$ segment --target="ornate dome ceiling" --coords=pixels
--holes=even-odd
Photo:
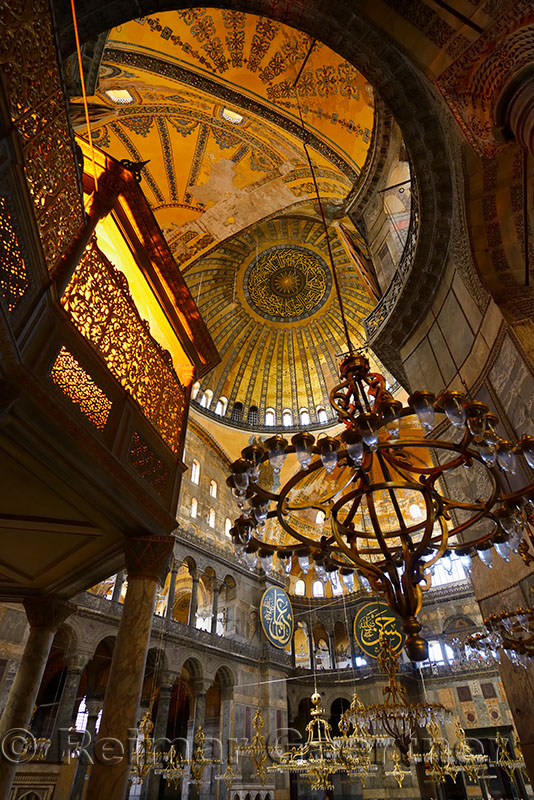
[[[321,43],[313,44],[309,36],[261,16],[216,9],[195,8],[178,12],[167,12],[130,22],[110,31],[101,66],[97,94],[90,99],[92,141],[118,159],[149,162],[142,171],[142,186],[179,266],[261,219],[314,197],[312,177],[303,149],[303,138],[307,139],[323,198],[339,202],[345,198],[364,170],[374,122],[374,100],[371,86],[351,65]],[[80,103],[73,101],[73,120],[81,133],[85,125]],[[299,82],[299,101],[306,129],[303,133],[293,84],[306,60]]]
[[[302,409],[308,412],[311,423],[320,422],[318,415],[320,408],[332,419],[328,394],[338,379],[339,354],[346,350],[339,307],[333,286],[323,223],[309,216],[296,214],[274,218],[254,226],[210,251],[185,270],[185,278],[221,355],[221,364],[202,381],[196,401],[236,421],[264,424],[268,408],[273,411],[276,425],[282,424],[284,411],[291,413],[285,424],[298,424]],[[375,305],[358,268],[358,257],[366,255],[365,243],[350,223],[338,223],[330,228],[332,251],[354,344],[364,343],[362,321]]]

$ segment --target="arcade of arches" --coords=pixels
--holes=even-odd
[[[334,731],[355,690],[365,704],[381,701],[384,677],[354,636],[354,618],[373,597],[363,581],[323,580],[313,566],[305,575],[294,558],[289,575],[234,552],[230,531],[238,511],[226,478],[242,447],[278,432],[342,433],[328,398],[346,345],[336,277],[352,342],[367,351],[395,397],[403,401],[416,389],[465,389],[497,410],[505,438],[515,440],[534,429],[534,299],[529,269],[534,260],[534,6],[531,0],[329,0],[226,0],[206,8],[179,2],[0,2],[0,589],[0,800],[103,800],[193,798],[216,800],[306,800],[316,795],[301,778],[270,773],[262,784],[249,757],[237,755],[230,787],[221,778],[232,742],[252,738],[254,712],[261,707],[269,740],[304,737],[314,684]],[[520,742],[527,770],[434,785],[414,762],[399,789],[389,748],[376,748],[377,769],[365,782],[337,774],[329,798],[531,799],[534,780],[534,666],[475,659],[466,641],[492,612],[533,605],[534,567],[512,554],[509,561],[437,564],[420,616],[430,657],[418,667],[402,656],[401,678],[411,697],[441,702],[493,758],[497,733]],[[148,711],[158,740],[178,741],[190,755],[199,725],[206,732],[208,761],[199,791],[187,776],[174,785],[151,771],[142,784],[130,781],[127,757],[103,752],[102,741],[127,743]],[[292,601],[296,626],[287,649],[274,648],[262,630],[259,607],[265,588],[284,585]],[[269,520],[268,534],[283,543],[285,533]],[[308,525],[323,526],[328,521],[314,510]],[[26,753],[18,732],[38,743]],[[533,472],[522,462],[525,483]]]

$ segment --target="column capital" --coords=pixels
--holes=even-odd
[[[174,538],[167,536],[126,536],[125,541],[125,549],[126,567],[129,578],[138,577],[143,577],[163,584],[167,570],[169,559],[172,553],[174,544]]]
[[[164,671],[161,673],[160,688],[167,687],[172,688],[174,685],[178,676],[176,673],[169,671]]]
[[[208,679],[196,679],[192,681],[192,686],[195,697],[198,696],[206,695],[213,682]]]
[[[82,673],[91,657],[91,655],[86,653],[74,653],[67,656],[66,661],[67,671],[72,672],[77,672]]]
[[[41,628],[55,633],[59,627],[70,615],[76,611],[76,605],[61,598],[54,596],[34,596],[24,599],[23,603],[31,629],[32,628]]]

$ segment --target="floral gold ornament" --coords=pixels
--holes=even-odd
[[[258,708],[255,713],[252,722],[255,732],[251,742],[247,745],[240,745],[238,749],[240,753],[250,756],[254,764],[256,770],[256,774],[261,783],[262,787],[265,785],[267,774],[266,768],[267,758],[267,750],[265,740],[262,731],[264,725],[264,721],[261,709]]]
[[[263,630],[267,638],[272,645],[280,649],[285,649],[292,639],[294,628],[294,619],[291,601],[286,592],[278,587],[271,586],[263,593],[260,604],[260,618]]]
[[[142,783],[154,766],[156,757],[153,747],[152,733],[154,726],[148,710],[144,715],[139,725],[139,736],[137,746],[132,755],[132,759],[130,767],[130,782],[135,783]]]
[[[392,770],[388,771],[384,770],[384,775],[393,777],[397,783],[400,789],[404,781],[405,777],[411,774],[410,770],[404,769],[402,765],[403,761],[402,757],[398,751],[393,751],[393,758],[394,766]]]
[[[382,735],[393,740],[401,756],[403,764],[409,766],[409,753],[412,741],[418,729],[434,722],[443,722],[450,713],[442,704],[427,701],[415,703],[409,702],[406,690],[397,680],[400,666],[400,654],[393,651],[387,637],[381,636],[381,651],[377,659],[378,664],[388,677],[388,685],[383,689],[384,703],[366,706],[360,705],[354,709],[349,709],[346,713],[347,719],[367,731]]]
[[[315,691],[311,698],[312,707],[311,712],[311,718],[306,727],[306,731],[308,735],[307,741],[302,745],[294,747],[280,755],[278,763],[267,768],[267,772],[291,772],[307,779],[312,789],[320,789],[326,791],[334,788],[331,779],[336,772],[347,771],[347,763],[344,759],[339,747],[332,738],[330,723],[323,717],[324,712],[320,705],[321,696]]]

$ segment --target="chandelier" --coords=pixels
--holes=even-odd
[[[500,650],[502,649],[513,663],[526,669],[530,658],[534,658],[534,608],[527,609],[519,607],[514,611],[503,610],[498,614],[491,614],[484,619],[484,625],[486,630],[469,636],[466,641],[469,647],[481,654],[484,659],[491,657],[498,661],[500,660]]]
[[[455,746],[455,754],[460,767],[468,776],[471,780],[475,781],[485,777],[489,777],[487,768],[489,759],[487,755],[483,753],[475,753],[468,743],[465,731],[458,720],[456,723],[456,734],[457,742]]]
[[[347,427],[339,436],[317,438],[305,431],[293,435],[290,444],[280,433],[242,449],[241,458],[233,463],[228,481],[242,513],[230,531],[237,555],[255,563],[257,555],[266,572],[272,569],[274,553],[288,575],[295,555],[301,572],[307,573],[311,565],[320,579],[338,571],[348,587],[354,584],[354,570],[365,577],[374,591],[381,593],[403,621],[407,653],[414,662],[427,659],[428,650],[417,616],[422,604],[422,591],[431,587],[431,569],[440,558],[455,551],[466,559],[476,551],[487,564],[492,545],[502,558],[527,546],[521,536],[534,503],[534,482],[514,492],[505,492],[503,475],[519,470],[519,453],[534,468],[534,439],[525,435],[515,447],[496,433],[497,419],[483,402],[469,400],[457,391],[446,391],[436,398],[429,391],[414,391],[405,407],[386,388],[384,375],[371,371],[367,356],[353,352],[341,362],[340,381],[329,396],[340,421]],[[475,466],[485,474],[483,497],[472,499],[450,489],[459,473]],[[277,492],[261,483],[260,470],[267,460],[277,475],[289,455],[296,459],[296,471]],[[439,416],[450,423],[459,434],[454,440],[429,438]],[[326,516],[324,525],[313,525],[311,514],[320,511]],[[283,543],[269,520],[274,520],[290,539]]]
[[[378,664],[388,677],[388,685],[383,689],[384,703],[365,706],[361,703],[353,708],[354,703],[346,712],[346,718],[362,730],[380,734],[394,742],[399,752],[404,765],[409,766],[409,752],[412,741],[418,729],[433,723],[444,722],[450,712],[442,705],[427,701],[415,703],[409,703],[405,687],[400,684],[397,677],[400,665],[400,654],[395,653],[387,637],[381,636],[381,650],[377,659]]]
[[[153,741],[151,736],[154,726],[150,716],[150,712],[147,711],[143,716],[139,726],[139,736],[136,748],[132,755],[129,774],[129,783],[142,783],[156,763],[156,754],[153,749]]]
[[[462,769],[460,765],[455,762],[454,756],[447,741],[440,736],[440,728],[436,721],[432,720],[427,726],[427,730],[430,735],[430,747],[428,753],[423,755],[426,776],[437,784],[442,783],[449,777],[456,781],[458,774]]]
[[[311,698],[312,707],[311,712],[311,718],[306,727],[308,737],[306,743],[292,748],[288,751],[281,754],[277,764],[267,767],[267,772],[286,772],[295,773],[302,777],[307,779],[312,789],[330,790],[334,788],[331,779],[336,772],[347,771],[348,764],[344,759],[339,746],[333,741],[331,733],[331,726],[323,716],[324,712],[320,705],[320,694],[315,691]]]
[[[265,740],[262,731],[264,725],[264,721],[261,709],[258,708],[255,713],[252,722],[255,732],[254,736],[248,745],[243,744],[238,746],[238,752],[250,756],[254,764],[256,770],[256,774],[263,788],[267,776],[266,772],[267,750]]]
[[[175,790],[178,790],[180,781],[186,776],[189,763],[177,751],[173,743],[168,751],[164,752],[154,770],[154,774],[161,775],[166,782],[172,785]]]

